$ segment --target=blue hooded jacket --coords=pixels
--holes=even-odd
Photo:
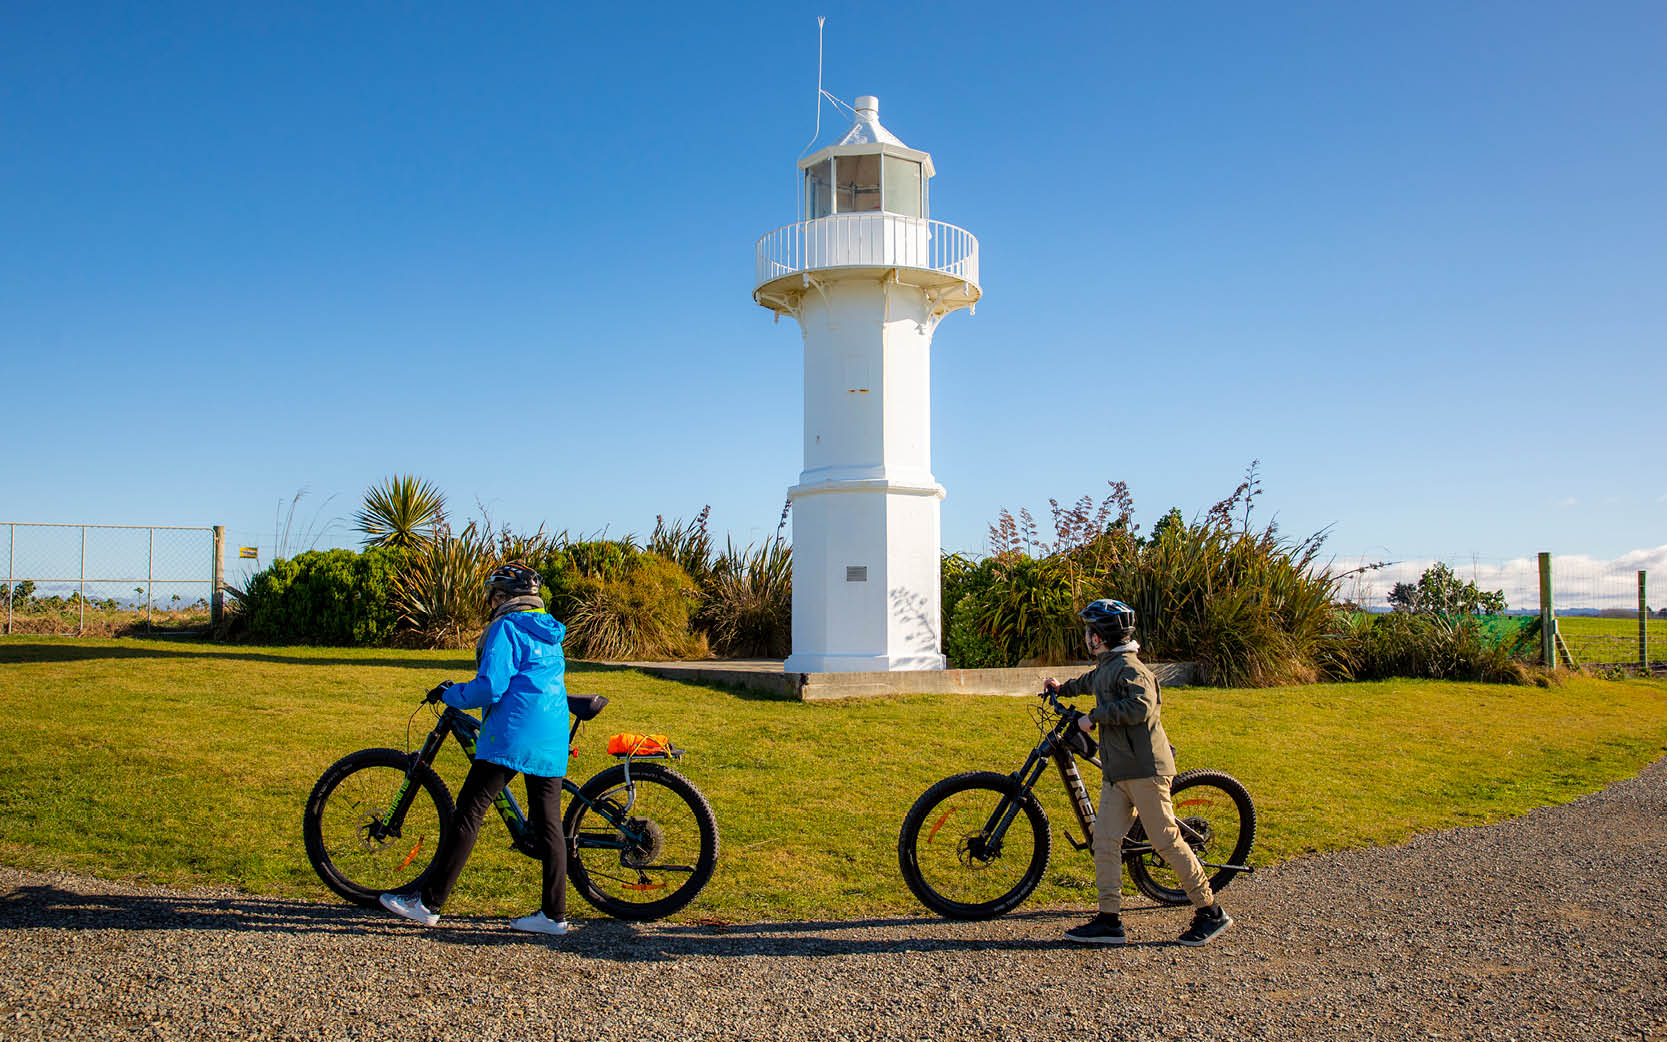
[[[561,645],[566,627],[545,612],[529,611],[510,613],[489,626],[480,644],[477,678],[444,691],[443,702],[460,709],[482,709],[482,722],[475,757],[529,775],[552,778],[565,776],[569,746],[569,714],[564,680],[565,662]]]

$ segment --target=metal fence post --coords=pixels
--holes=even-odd
[[[1638,603],[1638,647],[1639,665],[1641,673],[1647,676],[1650,672],[1648,652],[1648,641],[1647,626],[1648,610],[1646,596],[1646,570],[1638,570],[1637,575]]]
[[[212,527],[212,562],[211,625],[218,628],[222,622],[224,576],[223,549],[225,529],[223,525],[217,525]]]
[[[1552,570],[1551,553],[1542,551],[1538,555],[1540,590],[1540,614],[1542,626],[1542,660],[1544,665],[1550,668],[1555,668],[1557,664],[1555,641],[1555,623],[1552,599]]]
[[[82,525],[81,530],[81,540],[78,597],[79,618],[78,625],[78,635],[84,635],[85,629],[85,608],[86,604],[85,587],[86,525]]]
[[[15,523],[9,525],[8,556],[7,600],[7,618],[5,631],[8,636],[12,633],[13,625],[13,604],[15,593],[16,580],[13,574],[14,568],[15,546]]]
[[[154,536],[155,528],[150,528],[148,534],[146,596],[147,600],[146,609],[146,633],[153,631],[152,614],[154,576]]]

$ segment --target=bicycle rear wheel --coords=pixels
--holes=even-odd
[[[325,771],[309,795],[302,822],[307,857],[325,885],[352,903],[375,907],[382,892],[406,892],[420,888],[426,881],[439,848],[451,830],[454,803],[442,780],[425,763],[412,764],[412,754],[387,748],[361,750],[339,760]],[[408,806],[396,832],[389,824],[402,788],[408,791]]]
[[[686,777],[660,764],[635,762],[629,766],[629,787],[625,763],[612,766],[587,781],[572,800],[564,818],[564,834],[569,846],[568,877],[579,894],[600,911],[617,918],[640,921],[662,918],[684,907],[700,893],[715,870],[719,841],[715,817],[703,794]]]
[[[900,870],[909,889],[929,908],[953,919],[989,919],[1003,914],[1020,904],[1040,882],[1052,848],[1046,815],[1032,793],[1023,789],[1012,777],[991,772],[968,772],[944,779],[925,791],[905,816],[898,843]],[[1011,818],[1000,837],[991,836],[991,823]]]
[[[1183,837],[1201,863],[1244,865],[1255,838],[1256,816],[1250,795],[1242,783],[1222,771],[1195,768],[1176,777],[1171,789],[1174,812]],[[1161,903],[1176,905],[1189,903],[1178,876],[1155,851],[1129,857],[1127,863],[1131,880],[1142,893]],[[1217,869],[1208,879],[1213,890],[1221,890],[1241,873],[1230,869]],[[1129,842],[1145,844],[1148,838],[1138,818],[1129,832]]]

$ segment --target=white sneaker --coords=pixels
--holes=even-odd
[[[439,922],[440,916],[426,908],[419,893],[401,894],[389,892],[380,895],[379,902],[386,909],[401,917],[429,926],[434,926]]]
[[[552,921],[541,910],[533,914],[512,920],[509,925],[514,929],[525,932],[559,936],[568,934],[571,929],[567,921]]]

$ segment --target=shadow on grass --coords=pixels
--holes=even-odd
[[[0,639],[0,664],[51,663],[125,659],[230,660],[304,666],[362,666],[473,673],[476,664],[470,651],[453,651],[454,657],[417,658],[314,654],[287,654],[280,650],[240,650],[237,645],[204,643],[196,647],[184,640],[171,647],[103,645],[21,641],[15,638]],[[720,683],[686,681],[693,686],[716,689],[747,700],[797,701],[789,695],[763,693]],[[566,667],[567,677],[634,671],[634,667],[569,660]]]
[[[415,658],[287,654],[280,651],[238,650],[236,645],[204,644],[196,648],[183,641],[172,647],[139,646],[85,645],[62,643],[31,643],[9,638],[0,642],[0,664],[35,663],[57,663],[117,659],[186,659],[246,661],[305,666],[355,666],[406,668],[426,670],[473,671],[473,655],[459,650],[454,658]]]
[[[624,963],[673,961],[681,957],[805,956],[972,950],[1039,951],[1071,947],[1061,935],[1062,923],[1081,919],[1081,913],[1031,912],[1006,918],[1034,922],[1033,937],[986,937],[987,924],[954,923],[934,917],[871,918],[862,920],[743,924],[646,924],[607,919],[580,920],[571,934],[558,940],[523,934],[509,928],[504,918],[448,917],[432,929],[401,921],[385,913],[351,906],[239,895],[227,898],[161,894],[80,894],[48,884],[24,885],[0,896],[0,933],[30,930],[175,931],[383,936],[467,946],[549,944],[578,956]]]

